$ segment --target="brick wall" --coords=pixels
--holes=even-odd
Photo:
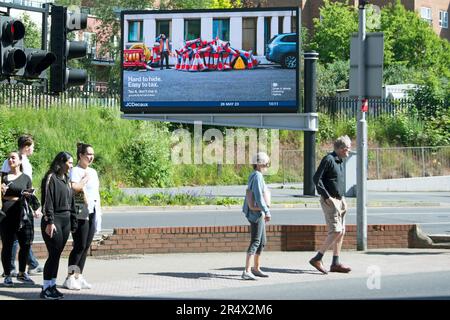
[[[223,227],[177,227],[155,228],[124,228],[114,229],[114,233],[107,239],[98,244],[92,245],[91,250],[92,255],[98,256],[114,254],[176,253],[189,252],[235,252],[244,251],[248,248],[250,236],[249,231],[249,226],[225,226]],[[268,243],[266,249],[270,251],[314,251],[318,249],[327,235],[327,229],[325,225],[295,225],[291,226],[279,225],[269,225],[266,230]],[[411,233],[415,230],[415,225],[369,225],[368,230],[368,248],[405,248],[412,247]],[[348,225],[347,233],[342,249],[356,249],[356,225]]]
[[[246,252],[250,239],[249,226],[216,226],[212,227],[172,227],[150,228],[116,228],[108,238],[95,243],[91,245],[91,255],[96,256],[119,254],[181,253],[210,252]],[[327,235],[327,227],[323,225],[268,225],[266,230],[268,243],[265,249],[271,251],[317,251]],[[415,244],[413,235],[416,229],[415,225],[368,225],[368,248],[414,248]],[[342,249],[351,250],[356,249],[356,225],[348,225]],[[43,259],[47,258],[47,251],[44,243],[34,243],[33,252],[37,258]],[[68,241],[62,256],[68,256],[72,247],[72,242]]]

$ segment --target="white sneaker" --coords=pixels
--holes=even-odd
[[[257,280],[257,279],[251,272],[247,272],[244,270],[241,277],[243,278],[241,279],[248,280]]]
[[[64,282],[63,287],[64,287],[70,290],[81,290],[81,285],[79,280],[75,278],[75,275],[69,275]]]
[[[87,282],[84,277],[80,274],[78,277],[78,282],[80,283],[81,287],[81,289],[91,289],[92,287],[92,285]]]

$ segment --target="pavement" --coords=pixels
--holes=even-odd
[[[273,300],[348,299],[424,299],[431,298],[450,299],[450,287],[443,279],[450,279],[450,250],[424,249],[375,249],[364,252],[352,251],[344,251],[341,256],[341,261],[353,268],[349,274],[331,273],[324,276],[307,263],[315,252],[264,252],[261,258],[262,269],[269,274],[269,278],[262,278],[255,281],[246,281],[241,279],[245,258],[245,252],[219,253],[188,253],[166,254],[131,255],[96,257],[88,257],[84,273],[85,278],[92,284],[93,288],[74,291],[61,288],[66,300],[181,300],[192,299]],[[34,287],[17,283],[11,289],[0,284],[0,300],[30,300],[39,299],[40,287],[42,283],[42,275],[32,276],[36,283]],[[58,287],[62,286],[67,270],[67,259],[62,257],[57,282]],[[332,255],[329,251],[322,260],[328,269]],[[425,279],[418,287],[414,287],[414,279]],[[329,289],[339,283],[340,290]]]

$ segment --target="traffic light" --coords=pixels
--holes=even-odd
[[[56,60],[56,55],[50,52],[44,50],[36,49],[31,49],[25,48],[25,53],[27,58],[26,60],[26,64],[25,68],[24,77],[29,78],[46,78],[45,74],[41,75],[42,72],[53,64]]]
[[[52,6],[51,15],[51,37],[50,44],[51,50],[56,56],[56,62],[51,66],[50,81],[50,91],[56,93],[65,91],[69,86],[82,85],[87,82],[87,72],[83,69],[72,69],[68,67],[68,61],[71,59],[86,57],[87,53],[87,43],[83,41],[68,41],[68,34],[72,31],[85,29],[87,26],[87,14],[77,13],[68,14],[66,7],[60,6]]]
[[[0,72],[3,78],[16,75],[22,75],[24,72],[23,68],[25,67],[27,59],[23,47],[23,39],[25,35],[25,25],[19,20],[17,20],[9,16],[0,16],[0,33],[1,37],[0,56],[0,61],[1,65]]]

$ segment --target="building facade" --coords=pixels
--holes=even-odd
[[[124,47],[128,48],[137,43],[143,43],[150,48],[154,46],[155,40],[162,32],[170,39],[173,49],[181,49],[184,45],[185,41],[199,38],[209,41],[217,37],[224,41],[229,41],[232,47],[245,50],[252,50],[255,55],[261,56],[265,55],[265,46],[272,37],[279,33],[296,32],[296,10],[288,10],[280,11],[269,10],[265,11],[202,12],[141,14],[125,15],[124,24]]]
[[[450,42],[450,35],[448,14],[450,10],[450,0],[400,0],[407,10],[417,12],[421,18],[429,22],[436,34]],[[275,1],[259,0],[261,6],[299,6],[302,10],[302,26],[310,30],[314,30],[313,18],[320,18],[320,7],[324,5],[324,0],[280,0]],[[369,0],[370,4],[376,5],[382,8],[388,4],[392,4],[396,2],[396,0]],[[356,7],[358,6],[359,0],[348,0],[349,4]],[[335,2],[339,0],[331,0]]]

